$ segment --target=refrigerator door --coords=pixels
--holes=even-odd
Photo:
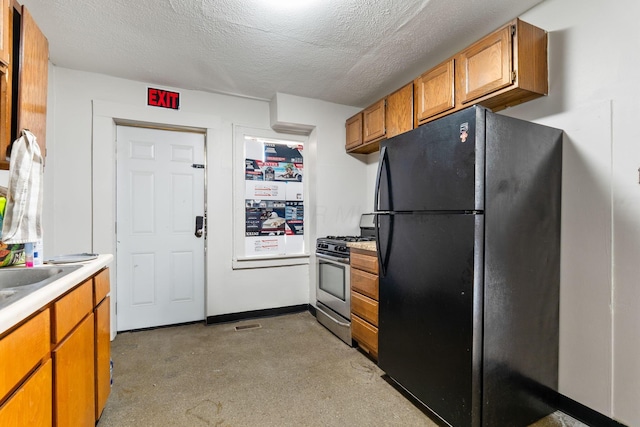
[[[452,426],[471,426],[479,420],[480,396],[481,319],[482,265],[482,244],[483,215],[461,214],[403,213],[403,214],[378,214],[378,240],[384,273],[380,279],[379,333],[379,365],[391,378]]]
[[[422,126],[411,131],[382,142],[381,147],[375,197],[376,201],[375,211],[471,211],[483,209],[484,155],[484,119],[486,110],[481,107],[472,107]]]

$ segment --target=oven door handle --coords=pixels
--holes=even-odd
[[[315,253],[316,257],[326,260],[336,262],[336,263],[349,264],[349,258],[343,258],[335,257],[318,253]]]
[[[351,326],[350,323],[340,322],[339,320],[335,319],[335,316],[329,315],[326,311],[322,310],[319,306],[316,306],[316,310],[320,311],[322,313],[326,316],[328,317],[334,322],[341,326],[345,327],[349,327]]]

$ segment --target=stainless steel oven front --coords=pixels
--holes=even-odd
[[[316,279],[317,313],[317,317],[319,322],[350,346],[352,345],[351,336],[351,331],[350,312],[351,308],[350,297],[351,290],[350,283],[350,268],[348,258],[342,258],[326,255],[316,253],[316,267],[317,275]]]

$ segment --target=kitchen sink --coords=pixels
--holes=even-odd
[[[13,267],[0,269],[0,309],[5,307],[39,289],[82,267],[81,265],[74,265],[72,266],[47,266],[30,268],[18,267]]]

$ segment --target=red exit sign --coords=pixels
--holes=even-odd
[[[178,92],[174,92],[155,88],[148,87],[147,94],[147,105],[151,106],[167,108],[177,110],[179,109],[180,99],[180,95]]]

